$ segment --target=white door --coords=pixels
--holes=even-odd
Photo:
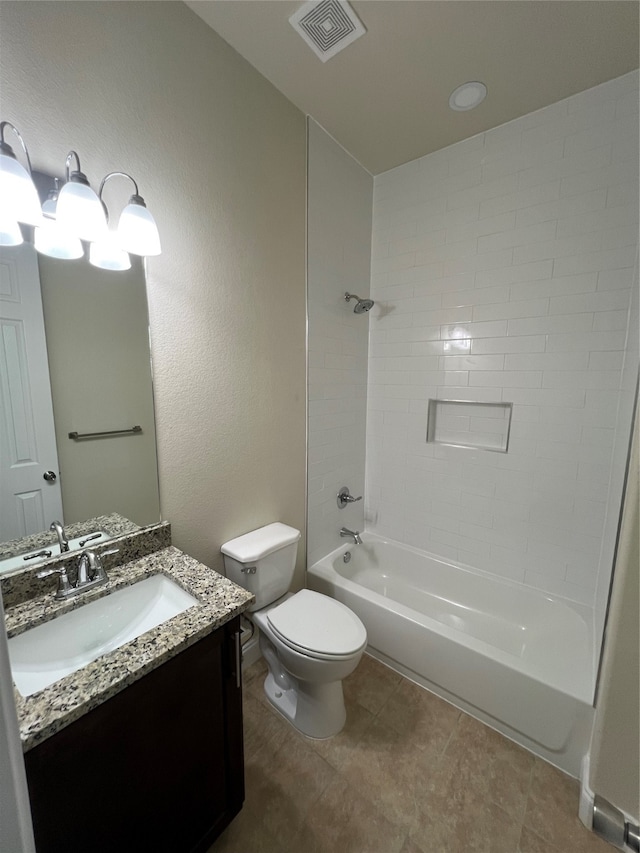
[[[0,253],[0,541],[15,539],[47,529],[53,520],[62,520],[62,505],[42,302],[36,252],[30,244],[15,247],[3,247]]]

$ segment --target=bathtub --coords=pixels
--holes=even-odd
[[[582,757],[588,751],[593,715],[594,666],[592,621],[588,609],[459,564],[448,563],[416,549],[370,534],[362,534],[363,544],[342,546],[308,569],[308,587],[345,603],[361,618],[368,632],[368,653],[574,776],[579,776]],[[352,555],[348,563],[343,560],[348,551]]]

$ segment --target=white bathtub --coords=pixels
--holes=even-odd
[[[365,533],[362,546],[344,545],[308,569],[308,586],[347,604],[367,626],[369,653],[573,775],[579,776],[581,759],[588,749],[593,713],[592,702],[594,685],[592,621],[586,608],[581,612],[580,607],[506,580],[434,558],[424,552]],[[342,559],[348,550],[352,554],[349,563]]]

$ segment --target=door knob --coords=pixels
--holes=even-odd
[[[43,475],[43,479],[48,482],[55,482],[57,478],[57,477],[56,473],[50,470],[46,471]]]

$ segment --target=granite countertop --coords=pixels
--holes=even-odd
[[[88,591],[68,601],[55,601],[50,589],[44,594],[13,604],[6,611],[6,626],[9,638],[56,616],[155,574],[163,573],[199,600],[199,604],[188,609],[137,638],[38,692],[24,698],[14,686],[14,695],[23,747],[27,751],[142,677],[149,672],[244,611],[254,600],[252,594],[170,545],[112,569],[107,568],[109,580],[106,585]]]

